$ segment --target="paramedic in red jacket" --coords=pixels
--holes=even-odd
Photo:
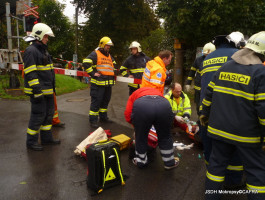
[[[165,99],[160,91],[154,88],[144,87],[137,90],[129,97],[124,115],[125,115],[126,121],[134,125],[135,133],[135,153],[136,155],[132,162],[140,168],[142,168],[148,164],[147,153],[147,149],[148,145],[147,141],[148,137],[148,132],[153,124],[157,132],[158,140],[158,144],[164,164],[164,169],[170,169],[174,168],[178,166],[178,161],[174,161],[173,142],[170,133],[170,129],[172,121],[174,116],[169,102]]]

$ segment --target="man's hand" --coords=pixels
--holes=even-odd
[[[101,76],[101,74],[97,72],[94,74],[94,76],[99,77]]]
[[[209,118],[207,117],[208,116],[202,115],[199,117],[201,125],[203,126],[207,126],[208,124]]]
[[[176,115],[175,118],[177,122],[181,123],[185,123],[183,117],[179,116]]]
[[[130,78],[134,78],[134,76],[132,75],[127,76]]]

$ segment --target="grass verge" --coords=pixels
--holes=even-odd
[[[77,79],[72,77],[59,74],[56,74],[56,94],[59,95],[67,93],[70,93],[79,90],[88,88],[88,84],[83,83],[78,80]],[[9,88],[9,75],[0,75],[0,98],[5,99],[24,100],[30,99],[29,98],[29,97],[25,95],[19,96],[13,96],[6,93],[6,89]],[[20,84],[20,89],[23,89],[24,87],[24,80],[21,76],[21,75],[16,76],[18,77]]]

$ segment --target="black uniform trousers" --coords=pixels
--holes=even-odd
[[[91,84],[91,92],[90,90],[91,102],[89,116],[90,123],[91,122],[97,122],[98,120],[98,115],[101,119],[105,120],[108,119],[107,112],[107,108],[111,98],[112,90],[112,86],[99,86],[95,84]]]
[[[243,171],[242,166],[242,162],[240,157],[236,151],[232,156],[232,157],[229,161],[229,166],[227,170],[226,171],[226,175],[225,184],[228,186],[239,185],[242,183]],[[207,127],[203,126],[200,126],[200,133],[201,140],[203,144],[203,149],[206,165],[207,169],[208,167],[208,165],[211,153],[212,153],[212,146],[213,148],[212,139],[207,134]],[[241,171],[240,169],[241,167]]]
[[[41,141],[49,142],[49,141],[53,140],[51,129],[52,127],[52,121],[54,113],[54,100],[53,95],[48,95],[50,96],[43,95],[42,97],[34,98],[35,97],[30,97],[31,107],[31,112],[27,133],[27,144],[29,145],[36,144],[38,141],[38,133],[40,130]]]
[[[198,115],[199,117],[199,113],[200,101],[200,90],[195,89],[194,97],[194,101],[196,105],[197,116]]]
[[[153,124],[155,128],[158,138],[158,144],[163,161],[166,166],[171,166],[175,164],[174,156],[173,151],[173,141],[170,133],[170,129],[173,119],[174,115],[168,100],[160,96],[143,96],[135,101],[133,105],[132,116],[131,116],[135,131],[135,149],[136,159],[138,167],[142,167],[148,164],[147,156],[148,142],[148,134],[150,129]]]
[[[206,185],[206,193],[208,192],[207,190],[220,190],[222,186],[223,181],[215,181],[219,178],[224,176],[226,180],[226,169],[230,161],[235,153],[241,158],[246,176],[247,184],[247,189],[256,191],[258,189],[260,193],[254,194],[249,191],[248,198],[250,200],[265,200],[265,152],[260,148],[255,148],[237,145],[232,144],[219,140],[212,139],[212,152],[210,157],[207,175],[206,182],[205,187]],[[217,200],[215,199],[220,199],[221,194],[218,191],[214,194],[206,194],[206,199],[208,200],[212,199]]]
[[[128,85],[129,89],[129,96],[135,91],[138,89],[139,89],[139,84],[137,88],[129,86]]]

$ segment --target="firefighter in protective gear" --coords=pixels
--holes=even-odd
[[[200,97],[201,83],[201,79],[200,72],[199,70],[200,66],[207,55],[216,50],[215,45],[210,42],[206,44],[205,44],[203,48],[203,55],[196,58],[193,65],[190,70],[186,83],[185,87],[185,91],[189,92],[190,88],[193,79],[194,77],[194,91],[195,89],[194,97],[194,101],[196,105],[196,110],[198,115],[199,115]]]
[[[27,148],[39,151],[43,150],[43,148],[38,142],[38,135],[40,131],[41,144],[59,144],[60,140],[53,139],[51,130],[52,126],[52,122],[54,111],[54,100],[53,95],[55,91],[55,76],[51,57],[48,52],[47,49],[48,36],[54,36],[54,35],[50,27],[43,23],[39,23],[34,26],[31,34],[29,37],[25,37],[25,40],[32,42],[30,46],[26,48],[23,58],[24,63],[24,67],[25,81],[24,79],[25,86],[24,90],[25,94],[30,96],[31,108],[31,114],[29,123],[27,131],[27,143],[26,141]]]
[[[265,61],[265,31],[263,31],[251,36],[245,48],[235,53],[232,57],[232,61],[225,63],[216,73],[207,88],[202,106],[202,115],[209,117],[208,134],[212,141],[213,152],[210,157],[208,170],[206,176],[206,190],[217,190],[221,189],[222,184],[226,178],[225,170],[229,165],[229,161],[237,151],[242,160],[247,182],[247,189],[251,190],[248,194],[249,199],[265,199],[265,153],[262,149],[262,145],[265,141],[265,100],[264,96],[265,86],[265,70],[263,62]],[[208,194],[205,199],[219,199],[221,194],[216,194],[212,195]]]
[[[205,96],[205,91],[207,87],[217,70],[225,63],[231,60],[231,56],[239,50],[236,47],[236,42],[228,40],[226,35],[220,35],[215,37],[213,42],[217,49],[206,57],[200,67],[201,77],[201,84],[200,105],[209,103],[203,100]],[[242,186],[242,178],[243,172],[242,163],[240,158],[236,153],[231,160],[227,169],[226,174],[225,184],[227,188],[231,187]],[[200,126],[200,135],[203,145],[203,149],[205,158],[206,166],[208,166],[209,160],[210,155],[212,151],[212,140],[207,134],[207,126]],[[239,40],[244,39],[243,34]]]
[[[163,94],[166,77],[166,66],[168,66],[171,62],[172,56],[173,56],[172,52],[168,51],[169,50],[165,50],[158,53],[160,54],[152,60],[147,63],[143,75],[142,80],[141,87],[150,87],[158,89],[161,93],[162,94]]]
[[[127,58],[123,64],[120,69],[122,76],[127,77],[138,79],[142,79],[142,75],[146,66],[146,64],[149,60],[150,62],[150,58],[143,53],[140,44],[137,42],[135,41],[130,44],[129,48],[131,51],[131,55]],[[128,84],[129,90],[129,95],[130,95],[141,86],[138,84],[130,83]]]
[[[136,137],[135,146],[135,157],[132,162],[140,168],[145,167],[149,162],[147,155],[148,143],[148,133],[153,124],[155,128],[158,138],[158,144],[164,164],[165,170],[172,169],[178,166],[179,162],[174,160],[173,142],[170,133],[171,122],[173,119],[173,115],[171,107],[168,101],[165,99],[160,91],[154,88],[144,87],[137,90],[129,97],[124,115],[127,122],[133,124],[135,131],[135,139]]]
[[[114,71],[114,67],[116,63],[114,59],[109,52],[111,46],[114,46],[113,43],[109,37],[103,37],[100,41],[97,49],[89,54],[83,61],[83,65],[86,71],[91,77],[91,86],[90,90],[91,102],[89,114],[89,118],[90,124],[92,128],[98,128],[98,116],[101,122],[106,123],[111,123],[107,115],[107,111],[108,105],[111,99],[112,87],[115,83]]]
[[[182,90],[182,88],[180,84],[179,83],[175,83],[171,85],[171,89],[165,96],[165,97],[169,102],[171,106],[172,110],[175,115],[174,125],[180,127],[182,130],[186,131],[187,127],[187,125],[184,121],[184,118],[190,119],[191,115],[191,108],[190,101],[188,97]]]

